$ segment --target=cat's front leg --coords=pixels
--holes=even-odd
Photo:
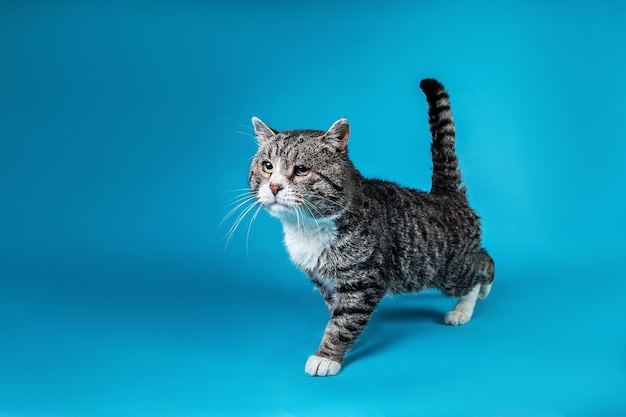
[[[384,295],[385,289],[377,283],[357,281],[344,284],[338,286],[334,296],[333,308],[331,312],[331,318],[327,326],[320,346],[316,354],[309,357],[305,367],[305,373],[314,376],[329,376],[336,375],[340,370],[343,359],[365,327],[376,307]]]
[[[335,306],[335,286],[334,282],[329,279],[325,279],[321,278],[317,275],[310,275],[310,280],[314,283],[315,287],[320,293],[322,297],[331,316],[332,316],[332,312]]]

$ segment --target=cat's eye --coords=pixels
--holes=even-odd
[[[305,176],[309,174],[311,169],[303,165],[298,165],[294,167],[294,175],[299,176]]]
[[[273,172],[273,165],[268,161],[263,161],[261,165],[264,172],[270,174]]]

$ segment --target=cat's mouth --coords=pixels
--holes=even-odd
[[[270,212],[270,213],[275,214],[283,213],[292,211],[292,210],[288,205],[281,203],[277,201],[275,201],[265,204],[266,209]]]

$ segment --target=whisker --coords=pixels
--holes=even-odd
[[[247,187],[243,188],[228,190],[227,192],[233,193],[236,192],[243,192],[252,193],[251,189]]]
[[[246,252],[248,255],[249,245],[249,239],[252,226],[253,223],[257,217],[263,207],[261,204],[258,204],[258,207],[252,216],[248,226],[246,238]]]
[[[343,210],[347,210],[348,208],[339,203],[328,198],[320,195],[313,195],[314,198],[317,198],[326,201],[335,205]]]
[[[260,202],[259,204],[258,201],[254,201],[238,215],[233,224],[227,233],[226,247],[228,245],[234,234],[237,229],[243,220],[247,215],[251,211],[258,205],[260,206]],[[246,203],[241,203],[242,205]]]
[[[256,139],[256,135],[252,133],[248,132],[240,131],[236,131],[236,133],[244,135],[250,137],[254,139]]]
[[[300,226],[301,222],[300,215],[300,208],[299,206],[295,206],[295,210],[294,210],[296,217],[297,228],[297,232],[298,236],[301,236]],[[304,225],[303,226],[304,228]]]
[[[321,216],[321,214],[317,208],[313,204],[309,202],[305,199],[300,199],[302,206],[306,208],[307,209],[316,225],[318,232],[321,231],[321,228],[316,217],[313,213],[311,209],[311,208],[315,209]]]
[[[323,214],[316,205],[309,201],[303,198],[301,200],[303,205],[305,205],[311,214],[311,215],[315,220],[315,216],[311,210],[311,208],[315,210],[315,211],[321,218],[325,217]]]
[[[247,129],[252,132],[254,132],[254,128],[250,125],[246,124],[237,124],[236,127]]]
[[[232,204],[236,204],[224,217],[221,221],[218,226],[218,228],[222,226],[225,222],[227,220],[232,216],[242,207],[248,203],[249,203],[255,200],[257,198],[254,196],[246,196],[246,198],[241,197],[240,201],[236,201]]]
[[[236,193],[235,192],[239,193],[239,194],[233,197],[232,198],[232,199],[236,199],[241,197],[244,196],[254,196],[255,194],[248,188],[240,188],[242,189],[237,189],[229,191],[232,193]]]
[[[237,204],[243,201],[256,199],[256,196],[252,195],[241,195],[232,199],[229,203],[229,205],[233,204]]]

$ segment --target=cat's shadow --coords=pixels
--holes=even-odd
[[[403,339],[414,337],[416,333],[424,335],[428,334],[428,327],[434,325],[445,325],[444,320],[445,313],[440,309],[429,306],[397,305],[384,306],[374,313],[366,329],[344,360],[344,365],[348,365],[352,362],[373,355],[378,354],[392,347],[401,343]]]
[[[373,320],[381,321],[381,326],[383,322],[422,322],[420,323],[428,322],[440,324],[444,324],[443,318],[443,314],[439,309],[424,307],[411,307],[403,306],[399,307],[395,306],[395,307],[386,308],[374,314]]]

